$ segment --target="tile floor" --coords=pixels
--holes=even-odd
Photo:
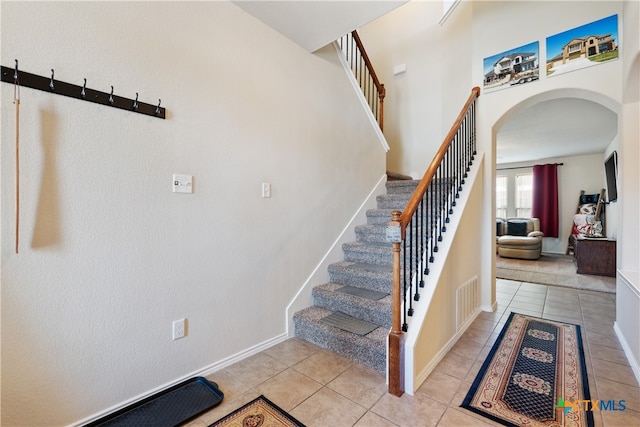
[[[299,339],[290,339],[211,375],[209,379],[218,383],[225,396],[222,404],[190,423],[188,427],[204,427],[262,394],[309,427],[320,426],[334,427],[345,426],[481,426],[498,424],[459,407],[478,371],[511,311],[581,325],[592,399],[625,400],[626,410],[594,412],[596,426],[640,426],[640,389],[613,330],[615,315],[615,295],[497,279],[498,310],[494,313],[482,312],[413,396],[406,394],[399,398],[387,393],[384,375]]]

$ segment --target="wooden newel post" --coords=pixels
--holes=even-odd
[[[401,212],[396,210],[392,212],[392,220],[388,223],[387,230],[387,240],[392,243],[392,326],[388,337],[389,371],[389,385],[388,389],[389,393],[400,396],[404,393],[404,358],[403,353],[405,336],[401,329],[401,306],[402,302],[400,278],[400,257],[402,237],[402,232],[400,220]]]

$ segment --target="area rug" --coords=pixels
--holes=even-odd
[[[593,412],[581,410],[579,401],[590,399],[580,326],[512,313],[480,370],[461,406],[467,409],[506,426],[594,426]]]
[[[498,278],[524,282],[566,287],[576,289],[596,291],[610,293],[615,293],[616,285],[616,279],[612,277],[589,275],[576,273],[576,267],[572,256],[556,254],[543,254],[538,260],[526,260],[506,258],[496,255],[496,277]]]
[[[268,399],[263,394],[257,398],[239,408],[212,424],[210,427],[273,427],[286,426],[305,427],[304,425]]]

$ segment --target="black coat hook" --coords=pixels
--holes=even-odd
[[[51,94],[60,95],[98,104],[111,106],[111,107],[158,118],[165,119],[165,108],[161,106],[161,99],[156,104],[141,102],[137,92],[135,98],[130,99],[114,95],[114,86],[111,86],[111,91],[100,91],[92,89],[88,86],[87,78],[84,78],[82,84],[73,84],[56,79],[53,67],[50,75],[38,75],[24,71],[24,63],[20,69],[20,62],[17,58],[13,67],[1,66],[0,79],[3,83],[8,83],[14,85],[14,96],[19,96],[18,91],[20,87],[26,87],[47,92]]]

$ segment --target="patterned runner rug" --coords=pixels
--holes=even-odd
[[[208,427],[290,427],[305,427],[304,425],[268,399],[262,395],[232,412]]]
[[[578,401],[590,400],[586,369],[579,326],[512,313],[488,356],[461,406],[507,426],[594,426],[593,414],[580,408]]]

